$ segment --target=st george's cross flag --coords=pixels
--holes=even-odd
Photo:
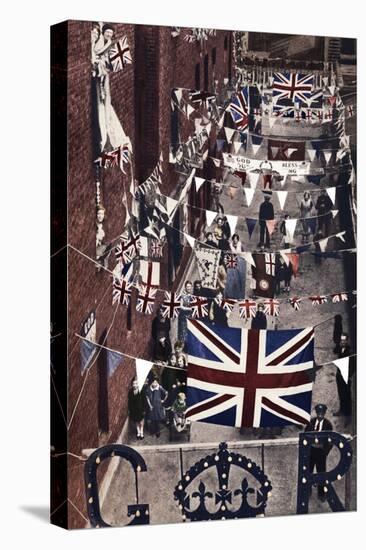
[[[310,418],[312,393],[312,372],[314,357],[314,327],[285,330],[259,330],[230,328],[192,319],[188,323],[187,345],[188,355],[187,388],[187,410],[186,415],[190,420],[237,427],[270,427],[290,425],[306,425]]]

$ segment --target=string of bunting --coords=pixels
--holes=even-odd
[[[182,371],[183,370],[187,370],[183,367],[177,367],[160,362],[155,362],[140,358],[93,342],[93,343],[84,338],[75,332],[75,336],[82,341],[86,341],[92,344],[95,348],[104,349],[108,352],[120,357],[119,364],[121,364],[123,358],[127,358],[135,362],[136,376],[138,383],[139,390],[141,391],[144,385],[148,375],[152,368],[156,365],[161,365],[172,370]],[[345,367],[348,367],[349,359],[356,356],[356,354],[351,355],[341,359],[336,359],[320,364],[314,364],[314,370],[318,370],[323,367],[334,363],[341,371],[343,376],[346,375],[344,371]],[[347,374],[347,380],[348,378],[348,372]]]

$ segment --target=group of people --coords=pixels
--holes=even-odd
[[[135,426],[137,439],[144,439],[144,429],[145,421],[149,426],[150,433],[160,437],[161,425],[173,425],[177,432],[183,431],[189,424],[185,417],[186,405],[187,359],[184,349],[184,341],[177,340],[173,347],[171,343],[171,323],[169,318],[164,317],[162,308],[159,308],[152,324],[151,332],[153,347],[153,358],[155,363],[149,374],[141,391],[139,390],[137,379],[133,380],[128,396],[128,405],[129,417]]]

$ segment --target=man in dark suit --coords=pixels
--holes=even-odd
[[[274,219],[274,210],[273,205],[270,201],[272,192],[268,191],[263,193],[264,195],[264,201],[261,203],[259,211],[260,240],[258,247],[264,245],[268,248],[270,248],[270,237],[266,222]]]
[[[326,472],[326,459],[331,449],[332,445],[327,442],[319,442],[321,441],[312,443],[310,453],[310,470],[311,474],[315,468],[317,473]],[[313,417],[307,425],[304,431],[318,432],[323,431],[332,431],[333,428],[331,422],[324,417],[327,410],[327,406],[323,404],[317,404],[315,407],[316,417]],[[323,501],[325,500],[324,485],[318,485],[318,498]]]
[[[352,408],[351,393],[351,371],[349,375],[348,383],[346,383],[339,369],[337,367],[336,379],[339,401],[339,409],[335,414],[334,412],[335,416],[345,416],[347,417],[351,415]],[[348,342],[348,334],[342,333],[340,337],[340,341],[338,351],[338,358],[343,358],[347,357],[351,355],[351,349]]]

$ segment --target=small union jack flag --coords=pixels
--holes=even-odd
[[[256,314],[256,302],[252,300],[248,299],[239,302],[239,314],[240,318],[246,318],[244,319],[254,318]]]
[[[141,247],[140,234],[131,237],[131,238],[125,235],[121,235],[121,240],[119,244],[115,248],[115,256],[118,261],[122,262],[123,265],[130,263],[139,252]]]
[[[264,314],[269,315],[277,317],[279,316],[279,311],[280,305],[278,300],[272,299],[268,299],[264,301]]]
[[[173,292],[165,291],[165,298],[161,305],[161,309],[162,311],[163,317],[175,318],[178,316],[180,308],[180,302],[181,296]]]
[[[152,239],[150,243],[150,251],[153,258],[158,258],[162,257],[163,253],[162,249],[163,249],[161,241],[160,241],[156,239]]]
[[[324,295],[319,295],[315,296],[310,296],[309,299],[310,300],[312,301],[312,305],[320,305],[327,302],[327,297]]]
[[[148,314],[152,314],[153,312],[156,296],[157,289],[147,285],[141,284],[139,288],[138,298],[137,299],[136,310],[141,313]]]
[[[191,305],[192,309],[192,317],[195,318],[200,318],[207,317],[208,315],[208,299],[197,296],[193,296],[195,297],[192,297]]]
[[[249,97],[248,92],[248,87],[244,87],[234,98],[228,107],[232,117],[238,129],[243,131],[247,129],[249,124],[249,112],[248,101]]]
[[[265,268],[266,274],[273,276],[275,275],[275,254],[273,253],[265,253]]]
[[[273,115],[277,117],[279,117],[294,118],[295,114],[295,112],[294,107],[288,106],[273,105]]]
[[[130,302],[131,294],[133,287],[132,283],[129,283],[126,279],[122,278],[120,279],[114,279],[113,283],[113,287],[112,304],[116,302],[128,306]]]
[[[300,298],[296,296],[290,299],[289,300],[289,301],[291,305],[294,309],[294,310],[298,311],[300,308],[301,298]]]
[[[189,98],[192,102],[192,103],[197,105],[195,106],[200,106],[204,103],[205,108],[208,109],[210,105],[210,103],[216,99],[216,95],[214,93],[203,91],[199,91],[191,90],[189,93]]]
[[[312,74],[308,75],[286,72],[282,73],[275,73],[274,77],[272,93],[274,103],[286,99],[288,99],[294,102],[297,101],[307,103],[311,95],[311,92],[313,88],[314,78]]]
[[[126,35],[116,43],[116,44],[109,49],[109,60],[112,66],[113,72],[117,72],[124,69],[126,65],[132,63],[132,58]]]
[[[121,147],[120,147],[108,152],[103,152],[101,156],[97,159],[96,158],[95,163],[104,168],[107,168],[115,166],[120,166],[121,164]]]
[[[333,303],[337,303],[345,301],[348,301],[348,294],[346,293],[337,293],[331,295],[332,301]]]
[[[223,298],[222,296],[218,296],[215,298],[215,302],[223,309],[231,313],[236,303],[236,299]]]
[[[354,109],[353,105],[348,105],[347,108],[347,113],[349,117],[353,116],[354,114]]]
[[[238,264],[237,257],[237,255],[233,254],[226,254],[224,258],[224,262],[226,267],[232,269],[237,268]]]

